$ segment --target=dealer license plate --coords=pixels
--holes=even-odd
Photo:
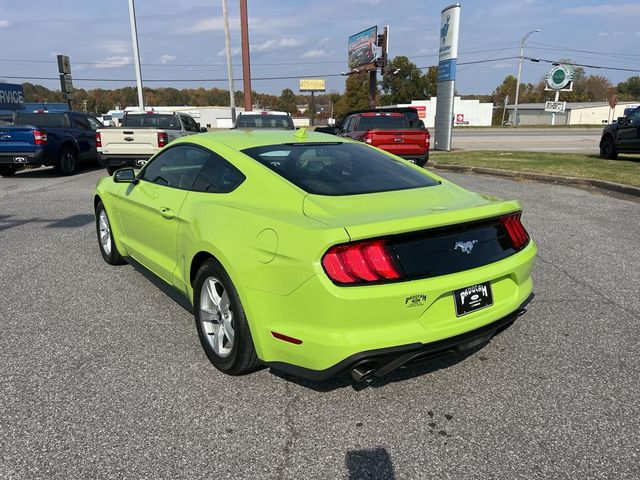
[[[493,304],[493,300],[490,283],[486,282],[454,291],[454,297],[456,312],[456,316],[461,316],[492,305]]]
[[[13,159],[14,163],[22,164],[26,164],[27,162],[27,157],[23,156],[14,156]]]

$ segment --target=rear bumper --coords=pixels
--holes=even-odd
[[[428,161],[429,155],[429,151],[427,150],[425,154],[419,155],[397,155],[404,159],[416,164],[419,166],[424,166]]]
[[[341,287],[333,284],[326,275],[318,274],[309,279],[289,295],[282,296],[254,289],[240,293],[245,299],[245,306],[258,356],[266,365],[310,379],[321,380],[343,372],[361,361],[389,353],[394,358],[410,352],[421,357],[431,355],[432,351],[419,352],[424,346],[437,344],[471,332],[480,331],[486,326],[512,315],[520,309],[534,291],[531,272],[537,249],[532,240],[524,249],[500,261],[461,272],[434,277],[394,283],[353,287]],[[453,291],[490,281],[493,297],[493,305],[462,316],[456,315]],[[303,341],[298,345],[273,337],[272,331]],[[415,297],[421,301],[413,303]]]
[[[98,152],[97,156],[100,164],[105,167],[129,167],[140,168],[147,162],[152,155],[111,155]]]
[[[35,152],[4,152],[0,153],[0,164],[4,165],[8,164],[23,165],[42,165],[47,163],[47,156],[45,150],[39,150]]]
[[[437,359],[452,354],[460,353],[486,343],[500,330],[508,326],[526,311],[525,307],[535,295],[531,294],[515,311],[498,320],[469,332],[427,344],[417,343],[362,352],[355,354],[324,370],[314,370],[281,362],[267,362],[266,366],[276,369],[295,376],[314,381],[321,381],[350,372],[354,379],[360,381],[375,377],[382,377],[403,366]]]

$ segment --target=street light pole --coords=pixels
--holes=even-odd
[[[144,103],[141,70],[140,60],[139,55],[138,40],[134,0],[129,0],[129,9],[131,29],[133,48],[136,77],[139,108],[143,112],[145,107]]]
[[[243,73],[244,107],[245,111],[249,112],[252,111],[252,101],[250,63],[250,57],[249,42],[248,27],[247,0],[240,0],[240,12],[241,34],[241,43],[242,55]]]
[[[230,101],[230,105],[232,121],[235,126],[236,119],[235,95],[233,72],[231,48],[230,31],[229,26],[228,15],[227,0],[222,0],[222,5],[224,21],[225,34],[226,50],[227,64],[228,82]]]
[[[515,97],[514,110],[513,125],[517,127],[518,121],[518,111],[519,91],[521,76],[522,65],[524,58],[524,49],[526,40],[533,34],[541,31],[537,28],[536,30],[529,32],[524,36],[522,38],[520,42],[520,52],[518,70]]]

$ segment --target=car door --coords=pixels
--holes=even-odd
[[[74,114],[71,117],[71,123],[73,131],[73,135],[76,140],[78,147],[80,160],[85,160],[91,158],[95,158],[95,131],[91,129],[90,125],[85,116]]]
[[[628,115],[625,120],[618,125],[618,149],[628,151],[636,151],[640,152],[640,108],[638,108]]]
[[[121,197],[120,216],[125,234],[125,246],[133,258],[170,284],[177,263],[177,233],[182,220],[180,215],[183,202],[209,155],[207,150],[191,144],[179,144],[164,150],[149,161],[139,175],[136,183],[129,185]]]

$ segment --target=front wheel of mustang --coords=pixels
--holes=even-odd
[[[218,370],[230,375],[241,375],[255,370],[259,363],[253,343],[247,320],[237,292],[224,268],[215,259],[208,259],[200,268],[196,276],[194,292],[194,314],[197,331],[203,348],[210,361]]]
[[[114,241],[113,234],[108,216],[103,204],[101,201],[97,204],[95,213],[96,219],[96,229],[100,250],[104,260],[111,265],[121,265],[126,263],[120,254]]]

